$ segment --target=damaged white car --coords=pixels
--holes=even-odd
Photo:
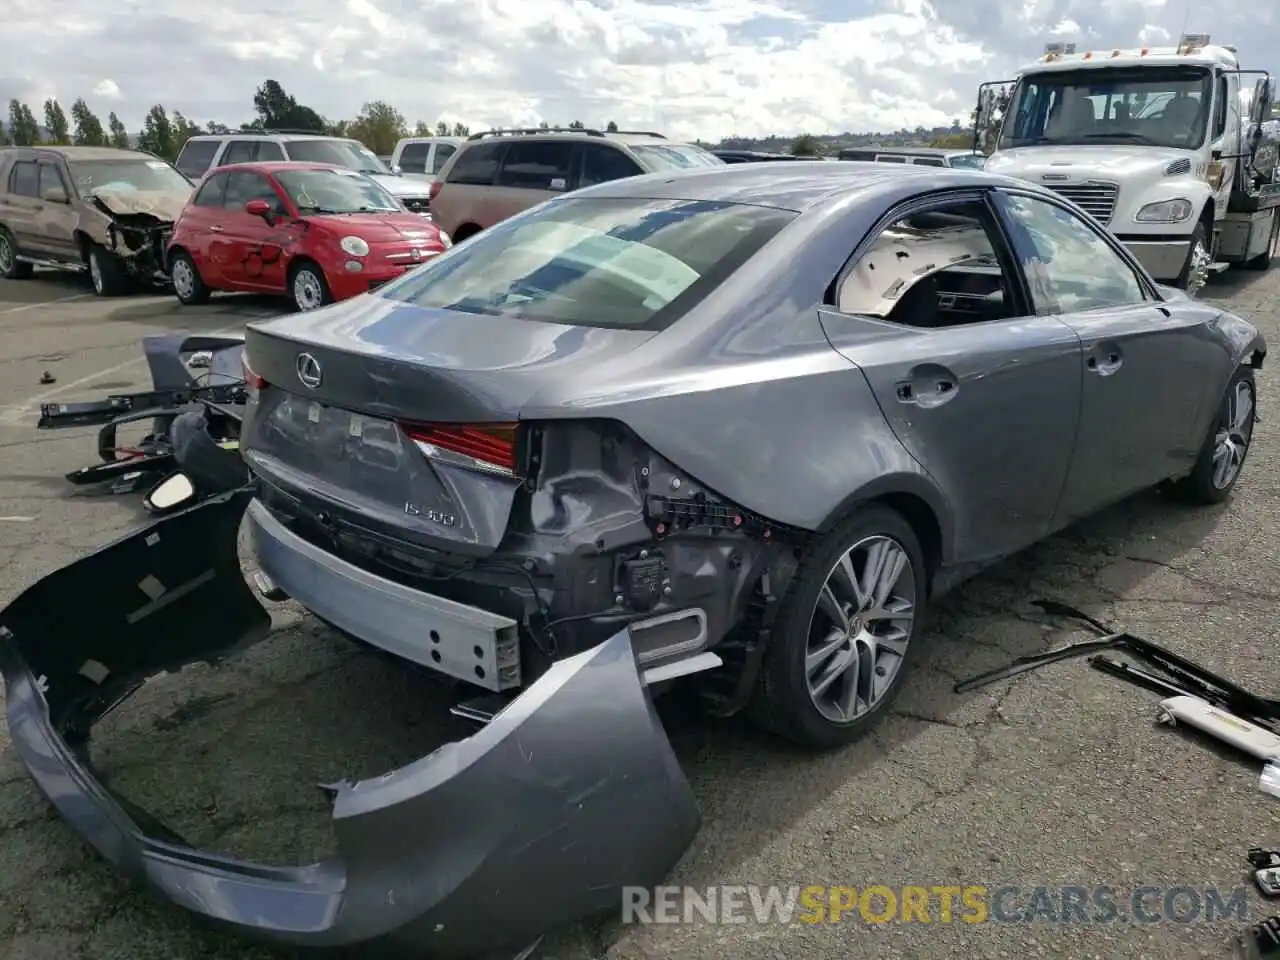
[[[27,279],[38,266],[89,272],[97,295],[115,296],[164,277],[164,249],[174,222],[192,193],[194,184],[167,162],[148,153],[110,148],[43,145],[0,149],[0,278]]]

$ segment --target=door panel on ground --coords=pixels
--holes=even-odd
[[[914,209],[882,231],[838,284],[834,309],[823,310],[823,324],[832,345],[864,373],[898,439],[952,498],[957,526],[955,542],[967,548],[957,562],[985,561],[1015,551],[1040,538],[1049,528],[1068,468],[1079,411],[1081,362],[1077,335],[1058,318],[1029,316],[1022,289],[1005,256],[995,221],[983,198],[938,200]]]
[[[1201,313],[1161,304],[1123,255],[1099,230],[1062,205],[1028,194],[1002,193],[996,198],[1026,273],[1037,314],[1058,317],[1080,336],[1083,390],[1076,451],[1055,525],[1065,525],[1121,498],[1191,467],[1202,438],[1193,436],[1206,397],[1210,352],[1203,349],[1206,332]]]

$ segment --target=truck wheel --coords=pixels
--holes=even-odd
[[[102,248],[95,246],[90,248],[88,258],[90,275],[94,290],[97,295],[103,297],[120,296],[129,290],[129,279],[117,257]]]
[[[0,225],[0,278],[13,280],[28,279],[32,274],[34,269],[32,264],[17,259],[17,247],[16,242],[11,233],[5,228]]]
[[[1200,222],[1196,226],[1190,241],[1187,257],[1182,270],[1173,285],[1184,290],[1191,296],[1195,296],[1207,283],[1212,256],[1209,249],[1208,236],[1204,223]]]
[[[1263,253],[1249,260],[1246,265],[1251,269],[1264,271],[1270,268],[1277,240],[1280,236],[1280,209],[1272,211],[1272,221],[1267,248]]]

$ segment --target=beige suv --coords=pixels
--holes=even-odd
[[[476,133],[464,140],[431,185],[430,208],[434,221],[457,242],[547,199],[582,187],[641,174],[720,165],[724,162],[697,145],[669,141],[659,133],[628,131],[601,131],[588,128],[533,128]]]

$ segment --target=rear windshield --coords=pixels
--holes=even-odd
[[[564,198],[541,205],[479,234],[434,261],[381,289],[381,296],[418,305],[486,315],[499,315],[583,326],[656,330],[666,327],[702,299],[797,216],[793,211],[720,202],[628,198]]]
[[[662,144],[630,144],[629,148],[650,172],[663,172],[672,170],[724,165],[724,161],[710,152],[700,147],[688,144],[664,143]]]

